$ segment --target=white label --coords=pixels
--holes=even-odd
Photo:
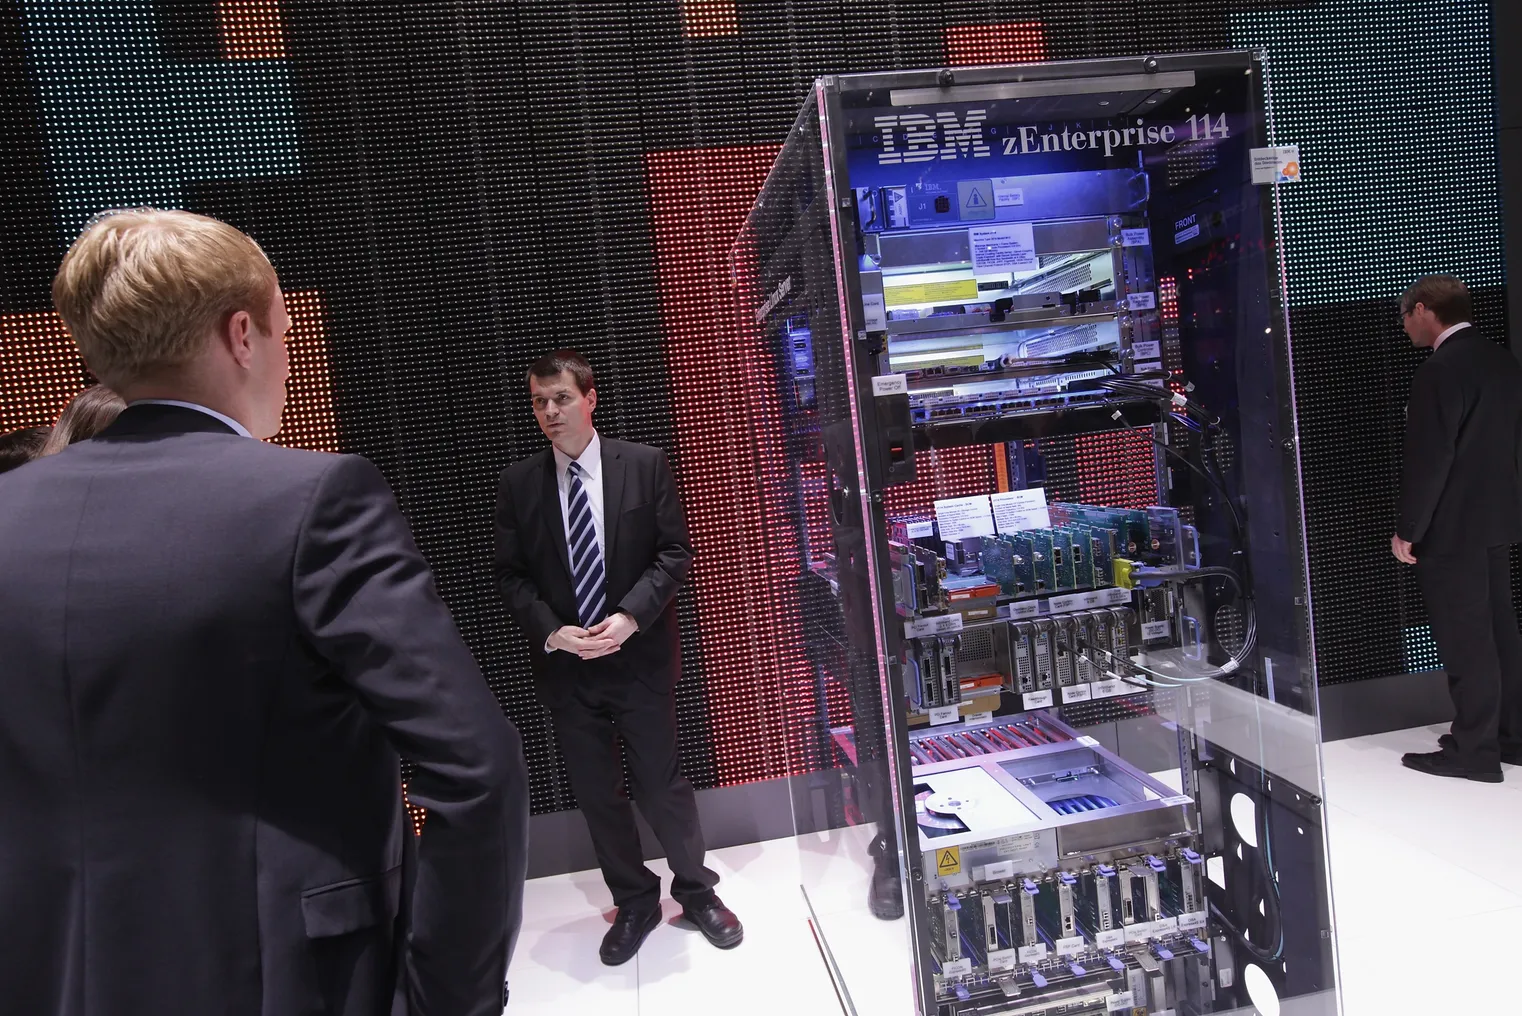
[[[977,496],[940,500],[935,500],[934,506],[941,539],[949,543],[969,538],[993,536],[996,532],[988,495]]]
[[[969,725],[973,725],[990,722],[993,718],[993,711],[984,711],[969,715],[965,719],[965,723]]]
[[[1167,639],[1171,632],[1171,623],[1166,621],[1143,622],[1141,629],[1143,640],[1148,642]]]
[[[1154,923],[1154,933],[1158,935],[1166,935],[1178,932],[1179,928],[1179,923],[1177,917],[1161,918]]]
[[[1067,703],[1086,701],[1092,699],[1092,691],[1089,684],[1078,684],[1062,687],[1062,702]]]
[[[1096,945],[1102,949],[1112,949],[1122,947],[1125,943],[1125,932],[1122,928],[1109,931],[1103,931],[1096,934]]]
[[[1255,148],[1250,150],[1250,158],[1252,182],[1257,184],[1300,183],[1300,157],[1298,145],[1269,148]]]
[[[1175,232],[1175,244],[1181,244],[1199,236],[1202,227],[1197,224]]]
[[[993,189],[995,207],[1009,207],[1020,206],[1024,204],[1023,188],[1013,185],[1018,178],[993,178],[991,181]]]
[[[1092,683],[1092,694],[1095,699],[1112,698],[1139,690],[1119,679],[1108,679]]]
[[[1129,991],[1121,993],[1113,994],[1107,998],[1107,1008],[1109,1012],[1118,1012],[1127,1009],[1134,1008],[1134,998],[1132,992]]]
[[[1008,617],[1016,620],[1034,618],[1040,616],[1040,601],[1033,600],[1015,602],[1009,606]]]
[[[1183,931],[1205,929],[1207,922],[1207,915],[1204,910],[1180,915],[1177,920],[1178,928]]]
[[[873,377],[872,382],[874,396],[879,397],[902,394],[907,394],[907,379],[905,373]]]
[[[906,621],[904,630],[906,638],[924,637],[929,635],[955,633],[963,629],[963,616],[959,613],[950,613],[943,615]]]
[[[1149,361],[1147,362],[1139,362],[1135,364],[1135,370],[1139,372],[1153,371],[1162,369],[1163,364],[1159,361]],[[1158,383],[1161,384],[1160,380]]]
[[[1141,246],[1150,246],[1150,229],[1142,228],[1140,229],[1122,229],[1122,245],[1126,247]]]
[[[988,967],[991,972],[1008,971],[1014,969],[1018,960],[1017,951],[1012,949],[994,950],[988,953]]]
[[[1044,487],[1035,487],[1023,490],[996,493],[991,496],[992,508],[998,533],[1010,534],[1023,530],[1050,528],[1051,522]]]
[[[1161,354],[1160,341],[1141,341],[1132,343],[1132,350],[1135,357],[1139,359],[1144,358],[1159,358]]]
[[[1152,292],[1138,292],[1129,294],[1128,299],[1128,305],[1131,310],[1141,310],[1156,309],[1156,295]]]
[[[1077,955],[1083,953],[1087,947],[1085,940],[1080,936],[1056,940],[1055,946],[1056,955],[1063,957]]]
[[[934,522],[927,520],[921,520],[907,523],[905,527],[907,536],[910,540],[929,538],[933,538],[935,534]]]
[[[1090,736],[1084,736],[1079,738],[1077,744],[1088,747],[1097,747],[1099,743],[1097,740]]]
[[[1104,591],[1104,600],[1106,605],[1111,606],[1123,605],[1131,602],[1132,594],[1128,589],[1117,587],[1113,587]]]
[[[945,964],[942,970],[942,976],[948,978],[970,976],[971,972],[971,960],[967,958],[963,958],[953,962]]]
[[[929,721],[931,726],[939,726],[957,722],[959,718],[959,707],[954,705],[931,709]]]
[[[1192,798],[1187,795],[1175,795],[1162,800],[1162,804],[1166,806],[1173,806],[1186,805],[1192,803]]]
[[[1094,591],[1049,598],[1048,605],[1050,612],[1054,614],[1063,613],[1083,609],[1088,609],[1104,605],[1107,600],[1103,591]]]
[[[1043,943],[1019,948],[1018,954],[1020,963],[1029,964],[1037,963],[1046,957],[1048,950],[1046,944]]]
[[[983,881],[992,881],[1011,878],[1014,874],[1014,861],[1001,861],[986,865],[983,869]]]
[[[884,293],[864,293],[862,298],[863,306],[863,321],[866,331],[887,331],[887,313]]]
[[[1049,689],[1041,691],[1030,692],[1023,695],[1023,704],[1026,710],[1049,708],[1054,704],[1053,692]]]
[[[974,274],[987,274],[1012,271],[1017,272],[1034,271],[1038,266],[1032,223],[1003,223],[996,225],[971,227],[969,231]]]
[[[1127,942],[1143,942],[1151,938],[1154,932],[1154,925],[1149,922],[1139,922],[1125,928],[1125,937]]]

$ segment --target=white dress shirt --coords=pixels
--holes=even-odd
[[[603,473],[600,438],[595,429],[591,440],[580,456],[573,460],[557,448],[552,449],[555,464],[563,530],[569,544],[570,522],[569,500],[570,486],[569,465],[574,461],[580,466],[582,473],[581,481],[592,517],[595,541],[606,572],[607,565],[605,533]],[[546,652],[555,652],[546,641]]]
[[[1455,332],[1461,329],[1471,327],[1471,323],[1466,321],[1451,325],[1438,335],[1434,341],[1433,348],[1435,350],[1451,335]]]
[[[183,401],[163,399],[141,399],[133,402],[128,405],[163,405],[174,406],[194,410],[210,416],[220,421],[228,426],[241,436],[249,438],[253,437],[250,431],[236,420],[217,411],[202,405]]]

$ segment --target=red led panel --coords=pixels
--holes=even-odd
[[[741,329],[735,309],[735,284],[754,289],[754,280],[732,278],[731,247],[779,149],[775,145],[649,153],[646,162],[662,319],[670,373],[682,491],[695,557],[692,580],[698,613],[718,783],[724,785],[784,775],[807,766],[801,720],[815,713],[811,673],[802,648],[798,594],[801,552],[795,533],[767,523],[788,510],[790,485],[782,441],[782,407],[776,391],[775,358],[756,329]]]
[[[916,480],[911,484],[890,488],[884,491],[884,507],[889,516],[932,512],[934,500],[989,493],[995,489],[994,448],[986,446],[977,446],[923,450],[916,452]]]
[[[223,60],[255,60],[282,59],[287,57],[279,0],[216,0],[217,20]]]
[[[305,290],[284,293],[287,311],[293,323],[286,342],[291,365],[287,401],[280,432],[272,440],[281,445],[317,451],[335,452],[339,450],[334,401],[330,350],[325,325],[325,308],[320,291]]]
[[[1148,430],[1083,435],[1074,438],[1080,500],[1084,503],[1127,508],[1144,508],[1158,503],[1154,443]]]
[[[55,311],[0,315],[0,397],[0,434],[26,427],[51,426],[67,402],[88,384],[86,371],[75,344]]]
[[[735,36],[739,35],[737,0],[682,0],[681,6],[684,35],[689,38]]]
[[[1048,50],[1045,25],[1040,22],[1018,22],[992,25],[947,27],[945,31],[946,61],[948,65],[957,66],[1033,62],[1047,59]]]
[[[1160,310],[1160,317],[1164,326],[1176,326],[1179,318],[1178,307],[1178,286],[1176,277],[1166,276],[1158,279]]]
[[[830,519],[829,484],[826,467],[823,462],[807,462],[802,464],[800,472],[803,500],[805,532],[811,553],[817,555],[832,548],[832,531]]]

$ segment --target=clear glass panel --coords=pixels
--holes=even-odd
[[[773,339],[796,519],[774,520],[798,533],[804,639],[817,687],[797,708],[806,756],[794,797],[802,885],[843,995],[856,1013],[1112,1013],[1336,1012],[1335,971],[1290,360],[1275,235],[1273,183],[1254,184],[1251,150],[1267,143],[1260,63],[1250,53],[959,70],[951,84],[930,73],[824,78],[781,154],[735,252],[741,316]]]

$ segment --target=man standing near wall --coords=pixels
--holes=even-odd
[[[1511,597],[1510,547],[1522,534],[1522,363],[1473,327],[1470,294],[1462,281],[1448,276],[1427,276],[1416,281],[1402,297],[1400,308],[1404,329],[1414,345],[1434,350],[1414,377],[1408,407],[1398,525],[1390,545],[1398,560],[1416,567],[1434,638],[1446,670],[1456,715],[1450,731],[1440,739],[1440,751],[1403,755],[1402,764],[1423,773],[1486,782],[1502,782],[1501,763],[1522,764],[1522,642]]]
[[[692,556],[685,520],[665,454],[652,447],[601,438],[592,422],[597,397],[592,367],[578,352],[562,350],[535,361],[527,377],[535,417],[552,446],[507,468],[501,476],[496,524],[496,571],[507,605],[530,640],[536,693],[550,711],[578,803],[587,822],[598,862],[619,911],[599,950],[604,963],[615,966],[630,959],[661,920],[660,879],[646,867],[633,811],[623,788],[619,741],[626,752],[639,805],[661,844],[674,875],[672,893],[687,917],[716,946],[729,949],[742,941],[742,925],[713,892],[718,876],[708,869],[693,787],[680,772],[674,689],[682,671],[675,597],[690,568]]]

